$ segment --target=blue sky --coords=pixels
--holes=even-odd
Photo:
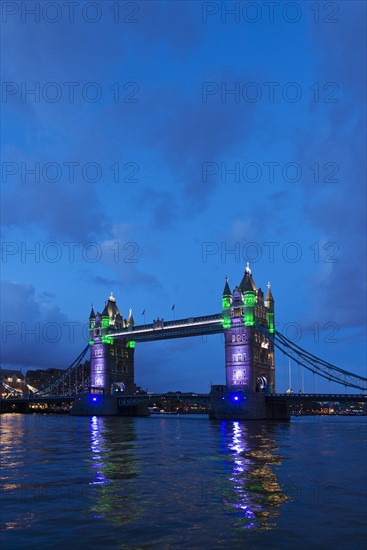
[[[66,368],[85,345],[87,320],[92,302],[100,312],[111,290],[124,317],[131,306],[137,323],[160,317],[171,320],[173,303],[176,318],[220,312],[224,279],[227,274],[231,288],[239,284],[248,260],[257,286],[264,289],[270,279],[275,300],[277,328],[311,352],[343,368],[367,377],[365,347],[366,261],[365,112],[366,96],[366,8],[364,2],[279,2],[271,13],[266,2],[111,2],[107,1],[65,6],[63,2],[3,2],[2,23],[2,367],[14,368]],[[211,337],[141,344],[136,347],[136,383],[152,391],[184,390],[207,391],[209,383],[224,383],[224,348],[221,335]],[[284,358],[277,356],[277,388],[284,391],[289,385]],[[306,375],[306,389],[315,390],[315,381]],[[294,371],[295,386],[299,381],[299,372]]]

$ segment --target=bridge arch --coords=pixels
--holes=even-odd
[[[121,393],[126,391],[126,387],[124,383],[122,382],[114,382],[111,386],[111,393]]]
[[[264,392],[268,391],[269,383],[265,375],[259,375],[256,382],[258,390]]]

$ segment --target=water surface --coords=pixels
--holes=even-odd
[[[275,549],[279,548],[352,550],[366,547],[366,439],[366,417],[295,417],[290,423],[230,421],[213,421],[203,416],[153,416],[148,418],[94,417],[73,417],[65,415],[31,415],[3,414],[1,419],[1,541],[4,549],[92,548],[131,549]]]

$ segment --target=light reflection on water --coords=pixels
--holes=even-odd
[[[269,430],[263,429],[259,434],[259,426],[256,422],[249,425],[235,421],[222,421],[221,426],[223,458],[223,466],[217,474],[220,481],[219,495],[221,503],[227,511],[231,509],[235,512],[235,527],[244,529],[267,530],[276,528],[276,518],[279,513],[278,509],[287,498],[282,491],[272,467],[282,463],[281,455],[275,453],[277,448]],[[135,430],[125,431],[123,441],[116,440],[115,433],[109,429],[109,422],[102,418],[90,417],[91,454],[89,463],[94,477],[89,483],[100,486],[97,492],[91,494],[91,510],[95,518],[104,518],[109,522],[117,525],[126,523],[139,516],[138,499],[133,486],[131,492],[127,490],[126,479],[136,476],[134,457],[134,446],[128,444],[134,442]],[[162,438],[161,446],[168,456],[173,442],[182,439],[181,424],[177,423],[174,433],[169,433],[167,439],[167,419],[160,419]],[[146,505],[154,506],[154,493],[147,497]],[[179,491],[172,490],[172,494],[177,503],[180,498]],[[225,462],[229,462],[231,469],[226,473]],[[126,481],[123,487],[118,481],[122,479]],[[192,457],[184,456],[186,461]],[[157,455],[156,459],[161,460],[161,456]],[[163,477],[167,473],[162,471]]]
[[[90,450],[89,463],[93,479],[89,483],[94,489],[89,495],[89,510],[95,519],[104,519],[113,525],[122,525],[133,520],[139,512],[134,504],[133,492],[127,490],[126,481],[136,475],[133,467],[134,459],[132,455],[133,442],[135,438],[135,432],[133,428],[133,421],[128,418],[120,435],[114,428],[107,418],[94,416],[89,418],[90,442]],[[122,479],[126,483],[121,483]]]
[[[102,419],[96,416],[90,417],[91,450],[92,453],[91,458],[93,462],[92,464],[92,468],[95,469],[95,475],[94,480],[90,482],[91,485],[102,484],[108,483],[108,480],[104,477],[103,473],[104,462],[103,464],[101,453],[101,445],[103,442],[103,437],[101,433],[101,425]]]
[[[274,464],[278,466],[282,463],[282,457],[274,452],[278,449],[269,429],[264,429],[264,425],[259,423],[246,423],[235,421],[222,421],[222,435],[224,439],[224,453],[227,445],[229,451],[227,458],[231,465],[231,472],[229,478],[232,485],[232,491],[224,497],[225,505],[232,507],[238,511],[238,517],[235,523],[236,527],[247,529],[267,530],[276,528],[276,518],[279,514],[279,508],[287,499],[280,486],[273,468]]]
[[[277,448],[274,440],[265,429],[259,435],[257,425],[253,423],[249,426],[237,421],[225,421],[221,423],[223,459],[229,462],[232,468],[225,479],[225,468],[218,472],[218,476],[221,480],[219,492],[221,502],[226,509],[233,509],[236,513],[235,527],[247,529],[268,530],[276,527],[275,519],[278,514],[277,509],[287,498],[282,492],[272,468],[274,464],[281,465],[282,458],[274,453]],[[114,431],[109,430],[109,421],[103,418],[94,416],[90,418],[90,467],[94,477],[88,484],[100,486],[96,492],[90,493],[91,501],[90,509],[96,518],[104,518],[109,522],[122,525],[140,513],[135,505],[136,495],[126,490],[126,479],[136,476],[133,448],[130,444],[135,439],[135,431],[124,431],[124,441],[116,440]],[[170,433],[166,440],[167,419],[162,418],[160,422],[163,434],[162,445],[168,455],[171,442],[182,439],[181,424],[177,423],[174,433]],[[124,487],[117,482],[121,479],[125,480]],[[180,495],[173,493],[177,501]],[[168,424],[173,421],[168,418]],[[191,457],[186,456],[186,461]],[[150,503],[154,506],[154,500]]]

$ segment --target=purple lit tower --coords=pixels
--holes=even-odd
[[[123,318],[117,306],[115,297],[111,294],[102,313],[95,314],[93,306],[89,317],[90,345],[91,377],[91,391],[97,393],[111,394],[115,392],[124,391],[129,394],[133,394],[135,390],[134,377],[134,352],[135,342],[124,339],[113,339],[109,337],[109,333],[114,330],[118,330],[132,326],[134,322],[131,309],[127,321]]]
[[[274,333],[274,302],[269,283],[266,297],[264,303],[264,296],[261,288],[257,289],[248,263],[243,278],[239,286],[235,287],[232,294],[229,286],[227,277],[222,297],[223,321],[225,344],[225,356],[226,386],[228,390],[239,390],[247,394],[256,393],[275,393],[274,358],[274,348],[272,342],[257,329],[256,325],[263,327],[271,333]]]

